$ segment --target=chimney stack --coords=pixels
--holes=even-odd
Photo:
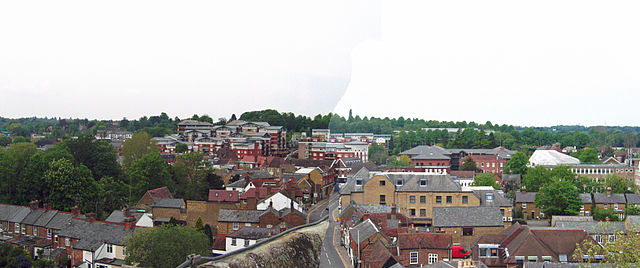
[[[125,206],[122,211],[123,214],[123,218],[127,218],[131,216],[130,211],[130,209],[129,208]]]
[[[612,192],[612,191],[611,187],[607,187],[606,192],[607,190],[607,195],[610,196],[611,196]]]
[[[129,230],[133,228],[135,226],[136,220],[134,216],[130,216],[124,219],[124,224],[125,230]]]
[[[38,204],[40,203],[36,200],[33,200],[29,202],[30,209],[34,210],[38,209]]]
[[[392,214],[396,214],[397,213],[397,209],[395,204],[392,204],[391,211]]]
[[[96,220],[96,213],[92,212],[90,213],[88,213],[86,214],[87,222],[92,222]]]
[[[74,215],[74,217],[79,215],[80,214],[80,210],[76,204],[75,206],[71,208],[71,213],[73,217]]]

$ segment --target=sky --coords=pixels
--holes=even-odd
[[[26,116],[101,119],[137,118],[164,112],[182,118],[205,113],[216,119],[247,111],[271,108],[310,116],[332,112],[347,116],[349,109],[361,116],[420,118],[431,120],[490,122],[526,126],[548,126],[561,124],[602,125],[640,125],[636,119],[640,94],[640,37],[638,33],[640,3],[620,1],[405,1],[399,0],[307,1],[105,1],[0,1],[0,116],[13,118]]]

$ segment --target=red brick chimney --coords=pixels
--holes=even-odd
[[[129,230],[133,228],[135,225],[136,221],[135,217],[131,216],[128,216],[130,217],[124,219],[124,224],[125,230]]]
[[[80,214],[80,210],[76,204],[75,206],[71,208],[71,212],[72,216],[78,216]]]
[[[86,214],[87,222],[92,222],[96,220],[96,213],[92,212],[90,213],[88,213]]]
[[[33,200],[29,202],[29,205],[30,209],[34,210],[38,209],[38,204],[40,203],[36,200]]]

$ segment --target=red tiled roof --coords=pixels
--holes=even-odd
[[[212,246],[213,249],[218,250],[226,250],[226,244],[225,242],[227,234],[219,234],[221,233],[217,234],[214,240],[214,242]]]
[[[238,191],[218,190],[209,190],[209,194],[208,201],[211,202],[238,202],[239,200],[239,195]]]
[[[380,240],[376,240],[373,244],[367,245],[362,251],[362,261],[370,265],[369,267],[382,267],[386,263],[389,258],[394,258],[388,248],[386,248]]]
[[[398,241],[398,245],[400,249],[416,249],[420,248],[437,249],[449,249],[452,244],[452,239],[451,234],[439,233],[405,233],[399,234]]]
[[[173,196],[169,189],[165,186],[166,187],[162,187],[146,191],[150,194],[150,196],[153,198],[160,198],[164,199],[169,198],[173,198]]]
[[[257,188],[252,188],[247,191],[243,193],[240,199],[255,198],[262,199],[267,197],[271,194],[278,192],[280,189],[276,187],[271,188],[263,187],[255,187]]]

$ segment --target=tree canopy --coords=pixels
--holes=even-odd
[[[483,173],[475,176],[473,184],[473,186],[491,186],[495,189],[501,189],[500,185],[499,184],[495,179],[495,175],[491,173]]]
[[[151,228],[141,228],[137,229],[132,236],[126,238],[125,245],[127,249],[128,255],[125,260],[128,264],[136,263],[144,267],[176,267],[185,261],[185,256],[192,254],[198,254],[202,256],[211,256],[209,239],[204,233],[198,232],[191,227],[167,224]]]
[[[541,187],[536,197],[535,204],[538,207],[542,208],[545,215],[577,215],[582,207],[582,202],[579,196],[579,191],[570,181],[562,180],[556,177],[553,177],[550,182]]]

